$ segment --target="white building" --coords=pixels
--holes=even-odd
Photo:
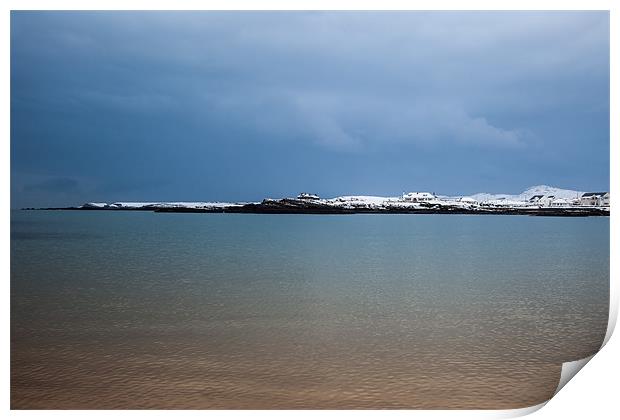
[[[544,195],[533,195],[528,201],[531,203],[535,204],[539,204],[540,200],[543,199]]]
[[[580,205],[585,206],[602,206],[609,205],[609,192],[589,192],[583,194],[580,198]]]
[[[601,200],[601,206],[610,206],[610,196],[609,192],[606,192],[603,196]]]
[[[555,196],[553,195],[544,195],[538,202],[538,204],[544,207],[551,207],[553,202],[556,200]]]
[[[426,202],[434,200],[436,197],[433,193],[425,192],[411,192],[407,193],[403,193],[402,198],[404,201],[415,202]]]
[[[571,205],[570,201],[566,200],[567,199],[557,198],[559,199],[555,199],[550,203],[550,207],[568,207]]]

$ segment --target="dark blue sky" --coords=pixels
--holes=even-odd
[[[326,196],[349,194],[392,195],[411,190],[428,190],[446,194],[468,194],[482,191],[516,193],[531,185],[544,184],[581,190],[609,189],[609,16],[607,12],[294,12],[13,12],[11,16],[11,181],[12,207],[80,204],[87,201],[158,200],[235,201],[285,196],[308,190]]]

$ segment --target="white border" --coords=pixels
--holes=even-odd
[[[616,197],[615,185],[619,175],[620,153],[618,145],[618,101],[619,95],[618,74],[618,27],[620,23],[620,7],[613,0],[566,0],[562,1],[544,0],[484,0],[470,1],[446,0],[442,1],[386,0],[381,1],[323,0],[238,0],[172,1],[168,0],[84,1],[69,0],[59,1],[3,1],[1,53],[6,60],[0,70],[6,99],[1,103],[0,116],[5,135],[1,151],[1,165],[3,176],[0,210],[2,214],[4,279],[2,323],[4,329],[2,350],[3,354],[2,374],[4,387],[2,398],[4,410],[10,410],[10,377],[9,373],[10,341],[9,329],[10,321],[9,251],[10,247],[10,116],[10,76],[9,72],[10,52],[10,10],[127,10],[146,9],[169,10],[282,10],[546,10],[610,10],[611,101],[610,105],[611,119],[610,163],[612,200]],[[618,315],[618,289],[617,278],[619,249],[616,241],[611,240],[611,291],[610,320],[605,341],[605,350],[595,356],[578,381],[573,381],[548,403],[548,407],[533,415],[538,418],[581,418],[597,414],[601,416],[618,411],[617,397],[615,392],[619,370],[620,345],[617,338],[609,340]],[[320,416],[367,418],[371,417],[442,418],[448,417],[469,418],[494,418],[528,414],[546,404],[530,408],[517,410],[426,411],[422,410],[390,411],[320,411]],[[315,417],[317,412],[301,411],[123,411],[121,415],[136,418],[188,417],[197,418],[207,415],[225,419],[243,416],[281,418],[289,417],[306,418]],[[25,418],[44,416],[49,418],[84,417],[107,417],[116,413],[105,411],[11,411],[10,416]],[[612,215],[610,222],[612,239],[619,238],[618,225]]]

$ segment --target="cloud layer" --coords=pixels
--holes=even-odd
[[[56,179],[73,179],[86,199],[250,199],[311,189],[327,195],[348,192],[393,193],[405,189],[429,189],[451,193],[494,189],[518,191],[529,184],[543,183],[582,189],[609,187],[609,18],[606,12],[93,12],[12,12],[11,29],[12,190],[14,203],[39,205],[39,190],[27,187]]]

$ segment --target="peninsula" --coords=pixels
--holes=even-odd
[[[532,187],[517,195],[480,193],[469,196],[444,196],[429,192],[410,192],[394,197],[366,196],[341,196],[333,198],[322,198],[315,194],[303,193],[291,198],[265,199],[259,202],[90,202],[76,207],[60,207],[44,208],[38,210],[131,211],[151,211],[165,213],[232,213],[311,214],[346,214],[369,213],[408,214],[487,214],[510,215],[555,216],[610,216],[609,192],[583,192],[540,185]]]

